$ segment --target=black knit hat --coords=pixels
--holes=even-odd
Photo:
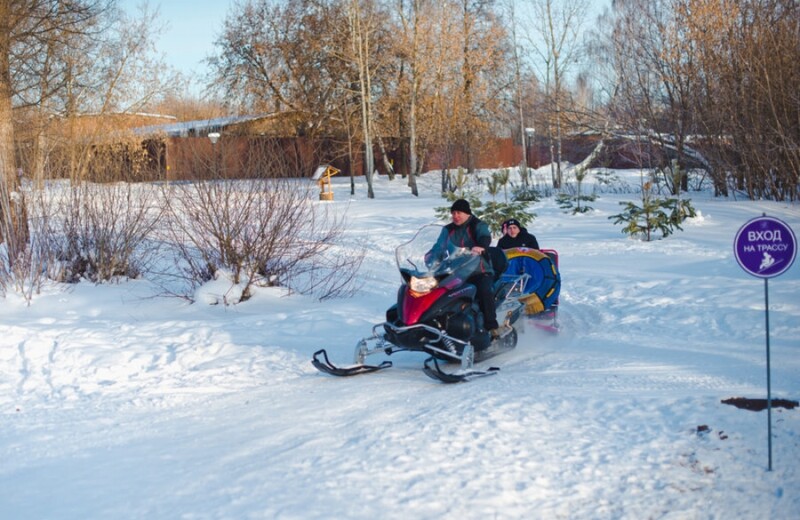
[[[521,229],[523,227],[517,219],[512,218],[507,220],[502,224],[503,229],[511,225],[514,225]]]
[[[470,206],[468,201],[464,199],[458,199],[452,204],[450,212],[459,211],[470,215],[472,214]]]

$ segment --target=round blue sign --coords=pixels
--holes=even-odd
[[[753,219],[746,223],[738,232],[735,239],[734,250],[737,260],[741,267],[751,275],[762,278],[768,278],[777,276],[787,271],[794,261],[796,254],[796,238],[790,227],[782,221],[773,217],[762,216]]]

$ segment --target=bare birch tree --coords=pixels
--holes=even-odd
[[[349,0],[347,8],[351,49],[351,58],[357,70],[358,97],[360,101],[365,175],[367,182],[368,198],[374,198],[373,177],[375,169],[372,138],[373,118],[372,80],[373,66],[371,55],[373,39],[376,28],[373,17],[374,13],[371,9],[371,4],[367,3],[362,11],[362,3],[358,0]]]
[[[400,54],[403,61],[402,71],[407,65],[408,69],[407,77],[401,74],[400,83],[406,86],[399,90],[407,95],[408,133],[408,159],[409,163],[408,182],[414,196],[418,195],[416,180],[421,164],[418,148],[418,117],[419,105],[424,78],[426,53],[423,49],[425,33],[424,21],[427,19],[423,10],[429,2],[422,0],[408,0],[409,10],[406,11],[404,0],[400,0],[398,8],[402,29],[401,33]],[[401,123],[398,128],[404,128]]]
[[[524,183],[528,181],[527,170],[530,165],[528,154],[529,149],[535,136],[535,123],[533,113],[532,98],[538,86],[536,79],[530,72],[528,55],[529,49],[524,46],[520,32],[520,18],[516,0],[507,0],[505,8],[511,48],[512,64],[514,71],[514,83],[513,87],[514,93],[516,126],[519,134],[523,157],[521,168],[523,172],[522,178]]]
[[[627,0],[617,3],[616,20],[614,26],[614,61],[617,65],[617,78],[619,91],[630,109],[625,112],[635,117],[626,123],[627,128],[642,128],[647,140],[653,140],[658,150],[675,149],[676,162],[665,161],[657,166],[667,173],[664,180],[673,195],[687,189],[686,141],[698,128],[692,104],[699,88],[699,81],[702,75],[698,65],[696,48],[688,42],[686,11],[679,9],[676,0],[645,1],[641,0]]]
[[[528,0],[532,18],[530,26],[529,42],[534,53],[542,63],[533,65],[540,70],[548,104],[546,127],[551,150],[551,173],[553,185],[556,189],[560,189],[563,182],[561,167],[562,159],[562,143],[564,128],[563,110],[566,103],[567,89],[566,79],[568,74],[578,61],[583,50],[582,31],[588,16],[588,0]]]

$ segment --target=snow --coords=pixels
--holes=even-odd
[[[800,409],[772,409],[772,471],[768,471],[767,411],[753,412],[720,403],[730,397],[766,398],[765,282],[746,274],[736,263],[732,245],[738,228],[765,212],[800,232],[800,211],[795,204],[714,199],[702,192],[689,194],[699,214],[672,237],[647,243],[625,237],[607,216],[621,212],[620,200],[637,200],[637,194],[604,192],[586,215],[565,215],[550,198],[531,206],[538,218],[529,226],[542,246],[559,250],[562,278],[560,333],[554,336],[527,324],[515,351],[487,362],[500,368],[500,374],[457,385],[438,384],[421,373],[422,354],[394,354],[394,368],[370,375],[337,379],[314,370],[309,359],[318,348],[326,347],[334,363],[350,364],[356,341],[367,334],[393,301],[400,278],[394,271],[393,249],[425,224],[435,222],[434,207],[447,205],[437,194],[438,173],[420,178],[420,198],[412,197],[403,180],[376,179],[376,200],[367,200],[363,181],[349,198],[349,178],[333,178],[335,201],[319,203],[348,216],[348,242],[370,244],[370,255],[362,267],[363,288],[352,298],[321,302],[275,288],[260,290],[245,304],[225,306],[157,296],[159,289],[145,279],[98,286],[89,283],[49,288],[29,305],[11,293],[0,301],[0,517],[11,519],[360,519],[519,518],[576,519],[800,519]],[[772,397],[798,400],[800,392],[800,267],[768,281]]]

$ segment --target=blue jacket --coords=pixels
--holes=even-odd
[[[443,252],[450,246],[462,248],[471,248],[477,246],[483,247],[487,252],[493,238],[492,237],[488,225],[473,215],[471,215],[469,219],[463,224],[459,226],[452,222],[443,228],[442,233],[432,251]],[[493,269],[486,253],[481,257],[480,269],[482,273],[494,274]]]

